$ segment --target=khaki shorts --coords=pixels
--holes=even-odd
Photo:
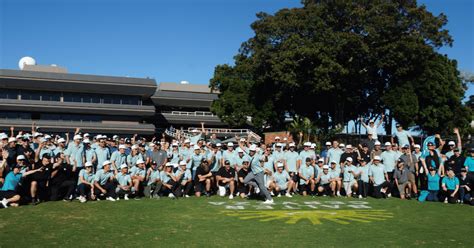
[[[405,193],[405,189],[407,186],[409,182],[408,181],[402,184],[397,185],[399,191],[401,196],[403,195],[404,197]]]
[[[410,172],[408,175],[408,181],[412,183],[413,184],[415,184],[415,173]]]

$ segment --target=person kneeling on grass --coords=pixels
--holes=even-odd
[[[345,191],[346,197],[350,197],[352,194],[352,192],[357,192],[358,188],[357,180],[355,179],[358,175],[358,169],[353,164],[353,158],[351,157],[347,157],[345,163],[344,162],[343,177],[343,184]]]
[[[87,198],[94,200],[95,196],[93,192],[94,186],[94,181],[93,164],[89,161],[85,163],[85,169],[81,169],[79,173],[78,185],[79,195],[80,193],[79,200],[81,203],[85,203],[87,200]]]
[[[218,183],[219,191],[219,196],[224,197],[226,194],[227,187],[229,190],[229,199],[233,199],[234,195],[235,185],[235,169],[231,167],[230,162],[231,161],[227,160],[224,163],[224,167],[222,167],[218,170],[216,178]]]
[[[358,179],[359,188],[358,192],[359,198],[367,198],[369,187],[369,167],[364,159],[360,159],[359,162],[360,166],[358,168],[358,175],[359,181]]]
[[[333,192],[333,196],[338,195],[336,196],[341,196],[340,191],[341,191],[342,181],[340,176],[341,172],[341,169],[337,167],[338,165],[339,164],[335,161],[332,161],[330,167],[329,173],[331,174],[331,189],[332,188],[334,188],[332,194]],[[335,186],[333,187],[332,186],[333,184]]]
[[[145,197],[158,199],[160,190],[161,190],[162,184],[160,176],[160,170],[158,170],[158,167],[156,161],[152,161],[151,163],[151,167],[148,169],[146,178],[147,184],[144,189],[144,193]]]
[[[245,177],[246,177],[249,172],[249,162],[250,162],[248,158],[244,157],[241,168],[238,172],[238,180],[237,187],[241,198],[246,198],[250,191],[250,185],[246,185],[244,182]]]
[[[461,171],[461,175],[459,176],[460,184],[459,193],[460,191],[460,197],[461,203],[469,203],[471,202],[472,194],[472,187],[473,187],[472,183],[470,179],[467,175],[467,171],[466,168],[462,168]]]
[[[174,175],[178,183],[178,190],[176,190],[176,196],[178,197],[182,195],[186,196],[184,197],[189,197],[189,192],[191,191],[192,187],[192,174],[190,170],[186,168],[187,163],[185,163],[187,162],[183,160],[179,162],[179,168],[174,173]]]
[[[146,172],[145,163],[140,157],[137,161],[135,166],[131,168],[130,175],[132,181],[133,187],[132,193],[138,195],[140,191],[141,187],[144,183],[146,178]]]
[[[322,170],[323,168],[323,172],[319,176],[320,181],[318,188],[318,193],[321,195],[325,196],[330,195],[334,195],[335,187],[336,187],[335,182],[333,184],[331,181],[331,175],[329,172],[329,166],[327,165],[323,165]]]
[[[284,171],[284,164],[278,161],[277,166],[277,170],[274,174],[275,184],[275,190],[277,194],[278,198],[279,197],[283,194],[284,194],[288,197],[292,197],[292,196],[289,191],[293,186],[293,183],[289,175],[285,169]]]
[[[438,197],[440,181],[440,177],[437,173],[434,167],[429,167],[429,172],[427,175],[427,184],[428,194],[426,198],[427,201],[433,201],[437,202],[439,201]]]
[[[386,193],[389,186],[388,180],[388,175],[383,164],[379,163],[381,159],[380,156],[374,156],[369,169],[369,174],[370,180],[373,184],[374,188],[374,192],[373,193],[375,198],[384,198],[386,197]]]
[[[299,173],[300,181],[299,186],[300,184],[300,192],[301,192],[303,196],[306,196],[309,191],[310,196],[314,194],[315,186],[316,184],[314,176],[314,167],[310,164],[312,163],[312,159],[308,157],[305,162],[307,162],[300,169]]]
[[[115,201],[116,196],[115,189],[116,189],[115,184],[115,180],[113,171],[111,169],[111,162],[107,160],[103,162],[103,166],[102,169],[98,170],[95,175],[94,182],[94,193],[97,197],[97,199],[99,199],[105,197],[107,201],[108,200],[111,201]]]
[[[442,193],[444,200],[445,203],[457,203],[458,198],[459,184],[459,180],[455,175],[452,169],[453,168],[449,168],[447,172],[447,176],[445,176],[442,180]]]
[[[127,164],[123,164],[119,167],[121,171],[116,175],[116,177],[118,184],[116,190],[117,196],[116,200],[119,200],[121,196],[122,198],[123,196],[124,200],[129,200],[128,196],[136,189],[132,186],[132,180],[130,175],[128,172],[128,168]]]
[[[196,170],[195,187],[195,193],[196,197],[200,197],[203,191],[204,191],[206,196],[210,197],[212,172],[210,170],[207,160],[202,160],[201,164],[200,165]]]
[[[4,180],[3,186],[0,189],[0,199],[2,199],[0,207],[7,208],[9,203],[12,206],[18,206],[18,202],[20,201],[20,194],[17,193],[17,187],[20,182],[21,178],[25,177],[34,173],[42,171],[44,168],[42,167],[22,173],[20,171],[20,166],[14,166],[12,171],[8,173]]]
[[[172,170],[173,170],[173,166],[171,163],[167,162],[164,169],[160,174],[160,177],[162,184],[161,192],[163,196],[164,195],[168,194],[168,198],[169,197],[174,199],[176,197],[174,193],[177,188],[176,178],[175,177]]]
[[[404,198],[410,199],[411,185],[409,181],[408,182],[410,172],[403,161],[404,160],[399,160],[397,166],[397,167],[394,172],[394,180],[400,194],[400,199],[406,199]],[[405,191],[408,187],[408,192],[406,195]]]

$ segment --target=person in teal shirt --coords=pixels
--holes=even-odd
[[[192,187],[192,174],[190,170],[186,168],[186,162],[184,161],[180,161],[178,170],[174,172],[174,175],[176,179],[178,186],[177,184],[177,189],[175,192],[176,197],[180,197],[182,195],[186,196],[184,197],[189,197],[189,192],[191,191]]]
[[[315,182],[314,168],[312,165],[312,159],[309,157],[307,157],[304,165],[300,168],[299,175],[300,179],[299,183],[300,191],[301,192],[303,196],[305,196],[309,193],[311,195],[315,194],[314,193],[316,183]]]
[[[264,204],[273,204],[273,200],[271,195],[267,189],[264,182],[264,170],[263,166],[264,162],[268,160],[268,157],[265,155],[257,155],[257,145],[252,144],[249,149],[250,166],[251,170],[244,179],[244,185],[251,185],[254,189],[258,188],[258,192],[265,196],[265,200]]]
[[[380,162],[381,158],[378,156],[374,156],[369,168],[369,177],[374,187],[374,189],[373,193],[375,198],[381,198],[386,196],[387,190],[389,186],[388,180],[389,181],[387,173],[385,169],[385,166],[381,163]]]
[[[136,163],[136,166],[132,167],[130,175],[132,181],[133,187],[134,188],[133,193],[138,194],[140,189],[140,186],[145,183],[146,176],[146,172],[145,163],[142,159],[138,159]]]
[[[100,139],[99,141],[99,145],[95,150],[95,152],[97,159],[96,163],[97,169],[98,170],[102,169],[103,166],[102,166],[104,162],[109,160],[110,158],[110,151],[108,147],[106,147],[106,140],[104,139]]]
[[[150,168],[148,169],[146,178],[147,184],[144,188],[144,193],[145,197],[150,198],[158,199],[159,198],[159,194],[162,184],[160,176],[160,172],[157,165],[156,161],[152,161],[151,164]],[[183,161],[181,161],[185,163],[187,162]]]
[[[107,200],[112,201],[116,201],[115,198],[116,198],[116,194],[115,190],[116,190],[114,173],[111,170],[111,162],[109,161],[104,161],[102,168],[96,172],[94,180],[94,194],[98,197],[105,197],[106,199]]]
[[[275,191],[276,191],[278,195],[276,196],[280,197],[283,193],[284,194],[288,197],[293,197],[290,193],[290,191],[293,187],[293,183],[288,173],[284,168],[284,164],[282,163],[278,163],[277,166],[277,171],[275,172],[273,177],[275,181]]]
[[[442,180],[442,193],[444,200],[445,203],[453,203],[451,204],[457,203],[458,199],[459,183],[460,185],[459,180],[455,175],[452,169],[453,168],[448,168],[446,175]]]
[[[94,179],[95,177],[93,171],[93,166],[92,162],[88,161],[85,164],[85,168],[80,170],[79,174],[78,183],[78,189],[80,194],[79,199],[80,203],[84,203],[86,202],[88,198],[92,200],[96,199],[93,193],[94,183]]]
[[[20,201],[21,197],[17,191],[17,187],[19,184],[21,179],[27,176],[32,174],[43,170],[42,167],[37,169],[28,171],[24,173],[20,173],[20,166],[14,166],[12,171],[9,172],[5,178],[2,186],[0,189],[0,199],[2,199],[0,206],[4,208],[8,208],[9,203],[11,205],[18,206],[18,202]]]
[[[135,191],[133,186],[132,188],[132,181],[131,176],[128,172],[128,168],[127,164],[123,164],[119,167],[121,171],[116,175],[116,178],[118,183],[116,191],[117,193],[117,198],[115,199],[119,200],[121,196],[125,200],[129,200],[128,196],[134,191]]]
[[[467,156],[465,160],[464,165],[466,168],[468,172],[468,174],[473,178],[470,180],[474,179],[474,150],[472,147],[469,152],[470,153],[469,156]]]
[[[439,187],[440,177],[436,171],[435,168],[431,167],[429,167],[429,172],[427,175],[427,188],[429,193],[426,199],[428,201],[433,201],[438,202]]]

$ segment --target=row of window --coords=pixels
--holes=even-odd
[[[106,95],[108,94],[93,94],[95,93],[87,94],[78,93],[58,92],[35,91],[29,90],[22,90],[0,89],[0,99],[14,99],[29,100],[52,101],[61,101],[62,97],[64,102],[92,103],[114,104],[137,105],[142,105],[142,101],[140,97],[136,96]]]

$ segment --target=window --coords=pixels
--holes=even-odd
[[[18,99],[18,90],[4,89],[0,89],[0,99]]]

